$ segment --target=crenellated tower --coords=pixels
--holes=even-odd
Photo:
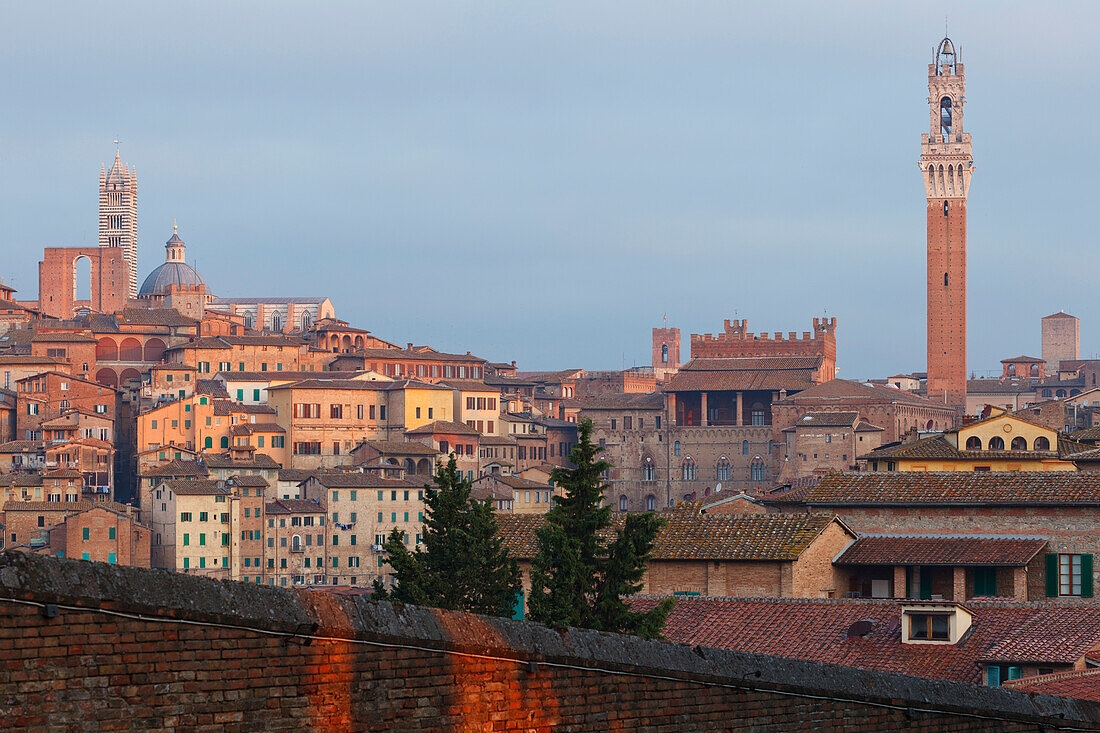
[[[930,131],[922,136],[920,167],[926,188],[927,212],[927,397],[965,408],[967,369],[967,195],[974,166],[971,151],[971,135],[964,131],[965,78],[957,47],[946,36],[933,51],[933,61],[928,68]]]
[[[127,267],[128,297],[133,299],[138,295],[137,280],[137,193],[136,172],[123,164],[118,149],[110,171],[105,171],[102,167],[99,179],[99,247],[120,247]]]

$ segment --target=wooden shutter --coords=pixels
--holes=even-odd
[[[1056,597],[1059,593],[1059,578],[1058,555],[1055,553],[1047,553],[1045,559],[1045,575],[1046,597]]]
[[[1081,597],[1093,597],[1093,558],[1092,554],[1081,554]]]

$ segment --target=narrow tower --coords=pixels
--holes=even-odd
[[[137,294],[137,195],[136,172],[122,164],[118,149],[110,171],[105,172],[102,167],[99,179],[99,247],[120,247],[127,267],[128,298],[135,298]]]
[[[925,182],[927,203],[927,397],[965,409],[967,373],[967,283],[967,195],[974,166],[971,153],[971,136],[963,130],[963,113],[965,84],[964,67],[959,61],[957,48],[946,36],[934,51],[933,62],[928,68],[930,132],[922,135],[922,152],[919,164]]]

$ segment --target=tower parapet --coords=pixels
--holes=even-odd
[[[838,322],[835,317],[813,318],[813,331],[802,332],[800,336],[797,332],[749,333],[747,320],[725,320],[723,333],[716,334],[690,334],[691,358],[810,357],[823,357],[819,373],[819,381],[827,381],[835,376],[837,352],[835,331]]]

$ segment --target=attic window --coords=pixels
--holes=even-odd
[[[910,635],[911,639],[928,640],[950,640],[950,615],[943,613],[935,614],[910,614]]]

